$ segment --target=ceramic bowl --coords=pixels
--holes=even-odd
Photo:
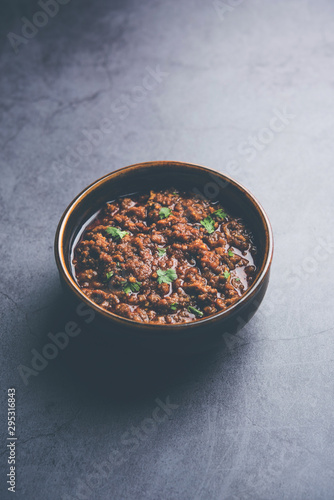
[[[273,236],[269,220],[261,205],[251,193],[239,183],[228,176],[203,166],[173,161],[158,161],[137,164],[122,168],[104,176],[86,188],[73,200],[65,211],[59,223],[55,239],[55,257],[64,291],[74,307],[90,307],[92,320],[87,325],[93,335],[102,335],[111,339],[116,339],[129,345],[171,351],[177,350],[190,352],[215,345],[234,334],[247,323],[259,307],[267,289],[273,253]],[[240,300],[222,312],[189,323],[164,325],[137,322],[107,311],[88,298],[77,285],[72,267],[72,258],[73,246],[83,226],[105,203],[123,195],[151,189],[162,189],[170,186],[194,192],[212,200],[220,201],[233,215],[240,216],[253,234],[257,252],[256,262],[257,268],[257,275],[253,283]]]

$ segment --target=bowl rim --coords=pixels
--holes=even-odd
[[[274,245],[272,228],[268,217],[262,206],[253,194],[240,183],[229,176],[209,167],[191,163],[170,160],[135,163],[115,170],[101,177],[86,187],[72,200],[63,213],[57,227],[54,244],[55,258],[58,270],[62,279],[79,300],[84,303],[98,314],[122,327],[134,328],[151,331],[157,330],[160,334],[165,330],[185,330],[189,331],[194,328],[201,327],[231,316],[255,295],[266,276],[272,263]],[[72,212],[84,199],[90,193],[114,176],[146,167],[153,168],[160,166],[169,166],[171,165],[194,168],[198,171],[216,175],[232,184],[248,198],[259,214],[264,224],[266,238],[265,255],[260,268],[260,272],[245,294],[234,304],[230,306],[225,310],[200,319],[185,323],[165,324],[140,322],[120,316],[103,308],[87,297],[78,286],[66,264],[64,253],[64,235],[67,223]]]

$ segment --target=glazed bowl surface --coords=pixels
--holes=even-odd
[[[70,204],[65,211],[59,223],[55,239],[55,257],[62,285],[69,301],[75,306],[82,305],[91,308],[94,319],[88,326],[92,333],[135,345],[162,350],[196,351],[214,345],[228,335],[233,335],[249,321],[258,308],[267,289],[273,252],[273,236],[269,219],[260,204],[252,194],[239,183],[228,176],[203,166],[173,161],[161,161],[135,164],[115,171],[94,182],[80,193]],[[81,290],[76,281],[72,262],[74,246],[83,228],[105,203],[124,195],[156,189],[163,189],[171,187],[193,192],[212,201],[219,201],[235,215],[241,217],[252,233],[257,250],[256,262],[257,275],[250,287],[238,301],[223,311],[188,323],[168,324],[144,323],[125,318],[108,311],[89,299]]]

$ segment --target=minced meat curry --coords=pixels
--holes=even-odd
[[[73,252],[73,264],[77,281],[83,293],[103,308],[120,316],[141,322],[164,324],[187,323],[223,311],[240,299],[255,278],[256,270],[253,258],[256,252],[251,235],[240,219],[230,215],[221,204],[204,199],[194,194],[171,189],[140,194],[129,195],[107,203],[84,229]]]

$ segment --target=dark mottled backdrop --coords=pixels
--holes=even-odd
[[[6,403],[8,386],[17,388],[17,498],[32,500],[56,499],[175,500],[330,500],[334,497],[333,354],[333,260],[334,11],[332,1],[263,0],[185,1],[142,0],[45,2],[44,11],[37,1],[1,0],[1,79],[0,84],[1,202],[1,413],[2,443],[1,498],[7,498]],[[144,361],[133,353],[111,353],[107,359],[102,345],[89,349],[84,335],[73,339],[56,358],[32,373],[32,359],[49,340],[48,334],[62,331],[69,320],[76,321],[76,313],[65,309],[52,250],[56,225],[65,207],[80,190],[97,178],[129,163],[170,158],[203,164],[228,173],[247,186],[261,200],[273,224],[276,248],[270,287],[261,309],[236,339],[225,339],[218,351],[186,361],[153,357]]]

